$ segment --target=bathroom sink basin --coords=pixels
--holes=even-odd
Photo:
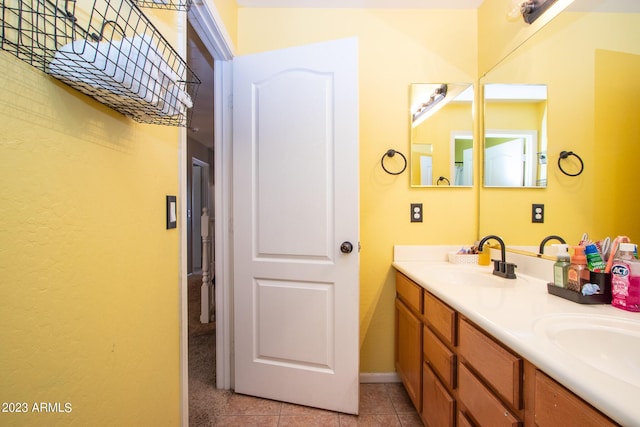
[[[524,279],[520,278],[514,279],[508,279],[492,274],[492,270],[489,267],[485,268],[470,268],[453,265],[451,266],[430,269],[427,275],[427,281],[431,280],[440,283],[454,285],[462,285],[460,284],[470,285],[492,287],[512,287]]]
[[[612,316],[584,315],[572,314],[570,315],[555,315],[542,318],[537,321],[534,326],[534,332],[539,336],[547,339],[556,347],[571,357],[588,365],[593,368],[633,385],[640,386],[640,322]]]

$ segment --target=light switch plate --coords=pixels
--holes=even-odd
[[[173,229],[177,227],[177,211],[176,196],[170,195],[166,195],[166,229]]]

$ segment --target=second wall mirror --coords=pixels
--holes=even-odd
[[[473,131],[473,85],[469,83],[419,83],[410,85],[410,96],[411,182],[411,187],[441,187],[464,186],[468,187],[473,185],[473,162],[474,154]]]

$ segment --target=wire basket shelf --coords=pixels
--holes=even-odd
[[[84,10],[76,7],[76,0],[0,0],[2,5],[1,48],[22,60],[137,122],[187,127],[190,121],[191,111],[200,81],[193,72],[132,0],[94,0],[92,6]]]
[[[176,1],[174,0],[136,0],[137,5],[142,8],[153,8],[170,10],[183,11],[189,11],[193,0],[180,0]]]

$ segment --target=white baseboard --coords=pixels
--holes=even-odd
[[[360,383],[396,383],[401,382],[399,375],[395,372],[391,372],[389,373],[360,373]]]

